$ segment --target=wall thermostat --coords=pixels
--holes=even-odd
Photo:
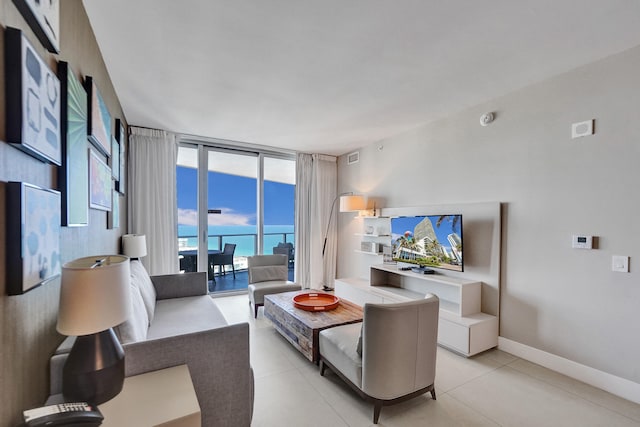
[[[574,235],[573,237],[572,235],[572,248],[583,249],[592,249],[592,246],[593,236]]]

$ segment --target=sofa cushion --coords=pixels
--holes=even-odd
[[[271,265],[267,266],[256,266],[250,268],[250,283],[281,280],[279,281],[286,281],[288,277],[288,270],[286,265]]]
[[[186,334],[226,326],[227,322],[223,315],[211,297],[207,296],[196,296],[192,297],[176,298],[157,301],[154,321],[150,326],[147,335],[147,339],[154,339]]]
[[[356,350],[358,356],[362,357],[362,326],[360,329],[360,333],[358,339]]]
[[[358,387],[362,389],[362,359],[357,353],[356,349],[358,338],[361,328],[361,323],[355,323],[322,330],[319,335],[319,351],[322,358],[325,359],[334,366],[354,384]]]
[[[139,260],[133,260],[130,265],[131,277],[131,284],[137,287],[140,291],[140,293],[144,302],[144,306],[148,317],[148,325],[150,325],[153,321],[155,313],[156,297],[156,292],[153,284],[145,268]]]
[[[122,344],[133,342],[143,341],[147,338],[148,322],[148,317],[141,294],[138,288],[133,285],[130,285],[131,297],[131,305],[129,317],[126,321],[116,327],[115,331],[119,339]]]

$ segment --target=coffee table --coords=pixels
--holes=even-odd
[[[314,291],[294,291],[264,296],[264,315],[273,323],[276,330],[308,359],[317,364],[319,360],[319,354],[318,335],[321,330],[336,326],[361,322],[363,317],[362,307],[341,298],[338,307],[329,311],[313,312],[295,308],[292,300],[293,296],[303,293],[316,292]]]

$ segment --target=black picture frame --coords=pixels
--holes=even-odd
[[[87,133],[89,141],[104,155],[108,157],[111,155],[111,116],[105,103],[95,83],[94,79],[90,76],[85,76],[85,88],[87,92],[88,100],[88,120]]]
[[[60,116],[61,94],[60,82],[57,76],[40,57],[22,31],[8,26],[5,31],[6,138],[9,143],[39,160],[60,166],[62,157]]]
[[[61,61],[58,64],[58,74],[61,84],[62,162],[58,177],[62,200],[61,219],[62,226],[87,226],[89,222],[89,192],[87,122],[87,94],[83,86],[67,62]]]
[[[7,291],[8,295],[20,295],[60,275],[61,271],[60,246],[60,193],[54,190],[41,188],[27,183],[19,182],[7,182],[7,219],[6,223],[7,249],[6,253]]]
[[[50,52],[58,54],[60,50],[59,39],[59,24],[60,18],[59,7],[60,5],[58,0],[48,0],[44,1],[32,0],[12,0],[37,37],[44,47]]]
[[[116,121],[116,138],[119,143],[120,153],[119,158],[120,162],[119,171],[119,180],[115,183],[116,189],[121,195],[125,195],[126,183],[126,157],[127,135],[125,126],[122,120],[118,118]]]

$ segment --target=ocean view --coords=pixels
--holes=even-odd
[[[218,236],[223,236],[221,247],[224,247],[224,243],[236,243],[235,257],[243,257],[255,255],[256,234],[257,226],[253,225],[233,226],[220,226],[216,225],[208,227],[209,243],[209,249],[219,249],[218,244]],[[294,243],[294,225],[264,225],[264,231],[265,235],[263,253],[270,254],[273,246],[285,240],[283,234],[286,234],[286,241]],[[197,226],[184,225],[178,224],[179,251],[197,249]]]

